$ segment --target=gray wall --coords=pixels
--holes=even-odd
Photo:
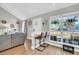
[[[33,21],[31,26],[30,24],[29,26],[29,19],[28,21],[27,19],[25,24],[26,30],[25,28],[27,36],[30,36],[33,30],[31,29],[33,29],[32,24],[33,26]],[[32,20],[31,19],[31,21],[32,21]]]
[[[18,30],[16,31],[19,31],[19,27],[18,29],[19,25],[15,23],[17,22],[15,21],[20,20],[13,15],[8,12],[2,8],[0,6],[0,20],[6,20],[7,22],[7,24],[4,24],[8,27],[11,27],[8,25],[13,24],[14,24],[16,29]]]
[[[47,32],[49,29],[49,23],[48,18],[42,18],[42,23],[44,23],[44,25],[42,25],[42,30],[43,32]]]
[[[37,31],[40,31],[40,28],[42,32],[47,32],[49,29],[49,25],[48,18],[41,18],[41,21],[39,22],[39,18],[35,19],[31,19],[32,23],[33,24],[29,26],[28,22],[29,24],[29,20],[26,20],[25,29],[26,30],[28,30],[26,32],[28,37],[29,35],[30,37],[31,33],[33,33],[33,30],[34,28],[39,30]],[[35,24],[35,20],[38,20],[38,22],[36,23],[40,23],[40,27],[39,24],[37,28],[35,28],[37,25],[32,25]],[[43,22],[44,24],[45,25],[42,24]],[[41,27],[41,25],[42,25],[42,26]]]

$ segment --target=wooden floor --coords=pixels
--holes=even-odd
[[[29,40],[26,41],[27,45],[26,43],[26,50],[24,46],[24,45],[19,46],[5,51],[1,52],[0,51],[0,55],[73,55],[71,53],[64,51],[63,50],[63,49],[53,46],[51,46],[51,45],[47,47],[44,51],[41,52],[37,50],[32,50],[31,47],[31,41]],[[79,53],[75,52],[74,55],[79,55]]]
[[[25,50],[24,45],[23,45],[16,47],[2,52],[0,52],[0,55],[73,55],[71,53],[64,51],[60,48],[52,46],[48,46],[45,50],[41,52],[37,50],[26,49]],[[75,51],[75,55],[79,55],[79,53],[76,53]]]

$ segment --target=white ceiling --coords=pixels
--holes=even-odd
[[[24,20],[28,18],[36,16],[42,14],[52,11],[63,8],[73,5],[75,4],[73,3],[0,3],[0,6],[12,14],[18,18],[22,20]]]

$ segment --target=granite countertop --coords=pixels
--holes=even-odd
[[[15,32],[13,33],[8,33],[4,34],[6,33],[0,35],[1,36],[7,35],[16,34],[26,34],[22,32]]]

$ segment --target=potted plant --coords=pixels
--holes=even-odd
[[[59,26],[59,20],[57,18],[56,20],[52,20],[51,23],[53,31],[54,30],[58,30]]]
[[[54,20],[50,22],[52,23],[50,24],[56,24],[54,25],[59,24],[59,21],[58,20]]]
[[[65,25],[68,29],[72,30],[70,29],[74,28],[75,24],[74,26],[75,22],[76,21],[78,21],[74,18],[70,19],[67,19],[64,23],[64,27]]]

